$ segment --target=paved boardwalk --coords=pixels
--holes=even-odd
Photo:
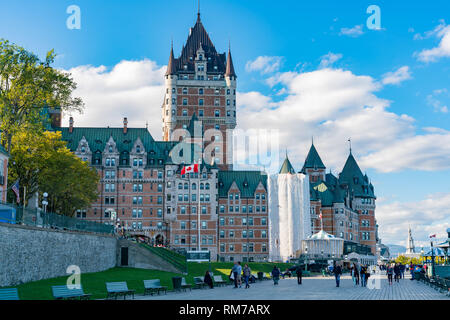
[[[385,275],[374,275],[369,279],[379,279],[379,289],[371,289],[353,285],[351,277],[345,276],[341,278],[341,286],[337,289],[334,278],[328,277],[319,277],[303,278],[303,285],[298,285],[296,279],[281,279],[278,286],[274,286],[272,281],[264,281],[255,283],[248,289],[241,288],[236,290],[232,286],[213,288],[215,289],[197,289],[190,291],[178,293],[174,293],[170,292],[166,295],[144,296],[136,296],[136,299],[155,300],[159,299],[164,300],[275,300],[446,300],[450,300],[447,296],[424,284],[416,281],[412,281],[408,278],[389,286]]]

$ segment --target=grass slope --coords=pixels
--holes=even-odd
[[[233,263],[212,262],[211,265],[207,262],[201,263],[192,262],[188,263],[188,272],[187,276],[170,272],[143,269],[118,267],[100,272],[81,274],[81,283],[85,292],[92,294],[91,299],[102,299],[106,298],[106,282],[126,281],[129,289],[135,290],[137,294],[144,294],[143,280],[154,279],[160,279],[163,286],[167,286],[169,290],[173,290],[172,277],[177,276],[184,276],[187,282],[193,284],[193,276],[203,276],[207,270],[211,269],[214,275],[222,275],[223,280],[227,279],[233,265]],[[69,276],[60,277],[30,282],[16,286],[19,292],[19,296],[21,300],[53,300],[51,286],[56,285],[65,285]],[[253,272],[271,272],[274,264],[270,263],[248,263]],[[278,263],[277,266],[283,271],[293,264],[284,264]]]

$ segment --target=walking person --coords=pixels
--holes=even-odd
[[[366,277],[367,269],[365,265],[361,265],[360,273],[361,281],[361,286],[364,287],[366,286]]]
[[[334,276],[335,274],[336,283],[336,287],[339,287],[340,283],[340,278],[342,273],[342,269],[340,265],[334,265],[333,270]]]
[[[352,278],[353,285],[356,286],[356,268],[354,264],[350,267],[350,270]]]
[[[391,265],[389,265],[387,266],[387,270],[386,272],[388,277],[388,281],[389,285],[392,285],[393,271],[393,269]]]
[[[249,283],[249,279],[251,275],[251,270],[247,263],[244,267],[243,269],[243,273],[245,284],[245,289],[246,289],[250,287]]]
[[[242,267],[240,261],[238,261],[238,273],[237,278],[239,279],[237,279],[239,287],[240,289],[242,286],[242,276],[241,278],[242,272]]]
[[[400,272],[400,268],[397,262],[394,266],[394,278],[395,282],[399,282]]]
[[[354,263],[353,267],[354,266],[355,273],[356,283],[354,284],[359,285],[360,281],[360,270],[359,265],[358,265]]]
[[[274,280],[274,285],[278,285],[278,283],[280,275],[280,270],[274,265],[272,272],[271,271],[273,282]]]
[[[238,274],[240,274],[239,266],[237,262],[235,262],[233,266],[231,271],[233,275],[234,284],[234,288],[238,288]]]

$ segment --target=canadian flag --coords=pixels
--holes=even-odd
[[[198,173],[199,171],[199,166],[198,164],[194,164],[190,166],[184,166],[182,170],[181,171],[181,175],[184,175],[188,173]]]
[[[436,234],[434,234],[432,235],[428,236],[431,238],[436,238]]]

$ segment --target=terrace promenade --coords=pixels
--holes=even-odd
[[[143,296],[136,297],[136,299],[149,300],[252,300],[450,300],[450,298],[430,287],[422,283],[415,281],[411,281],[409,276],[399,282],[389,286],[387,279],[385,274],[371,276],[371,279],[375,279],[379,280],[379,284],[378,288],[370,289],[368,287],[354,286],[350,276],[343,276],[341,279],[341,286],[337,289],[334,278],[330,277],[319,277],[303,278],[303,285],[298,285],[297,280],[293,278],[287,279],[281,279],[278,286],[274,286],[272,281],[264,281],[255,283],[248,289],[241,288],[236,290],[231,286],[221,287],[217,287],[213,289],[198,289],[190,291],[178,293],[169,292],[167,295]],[[376,287],[376,280],[373,285]]]

